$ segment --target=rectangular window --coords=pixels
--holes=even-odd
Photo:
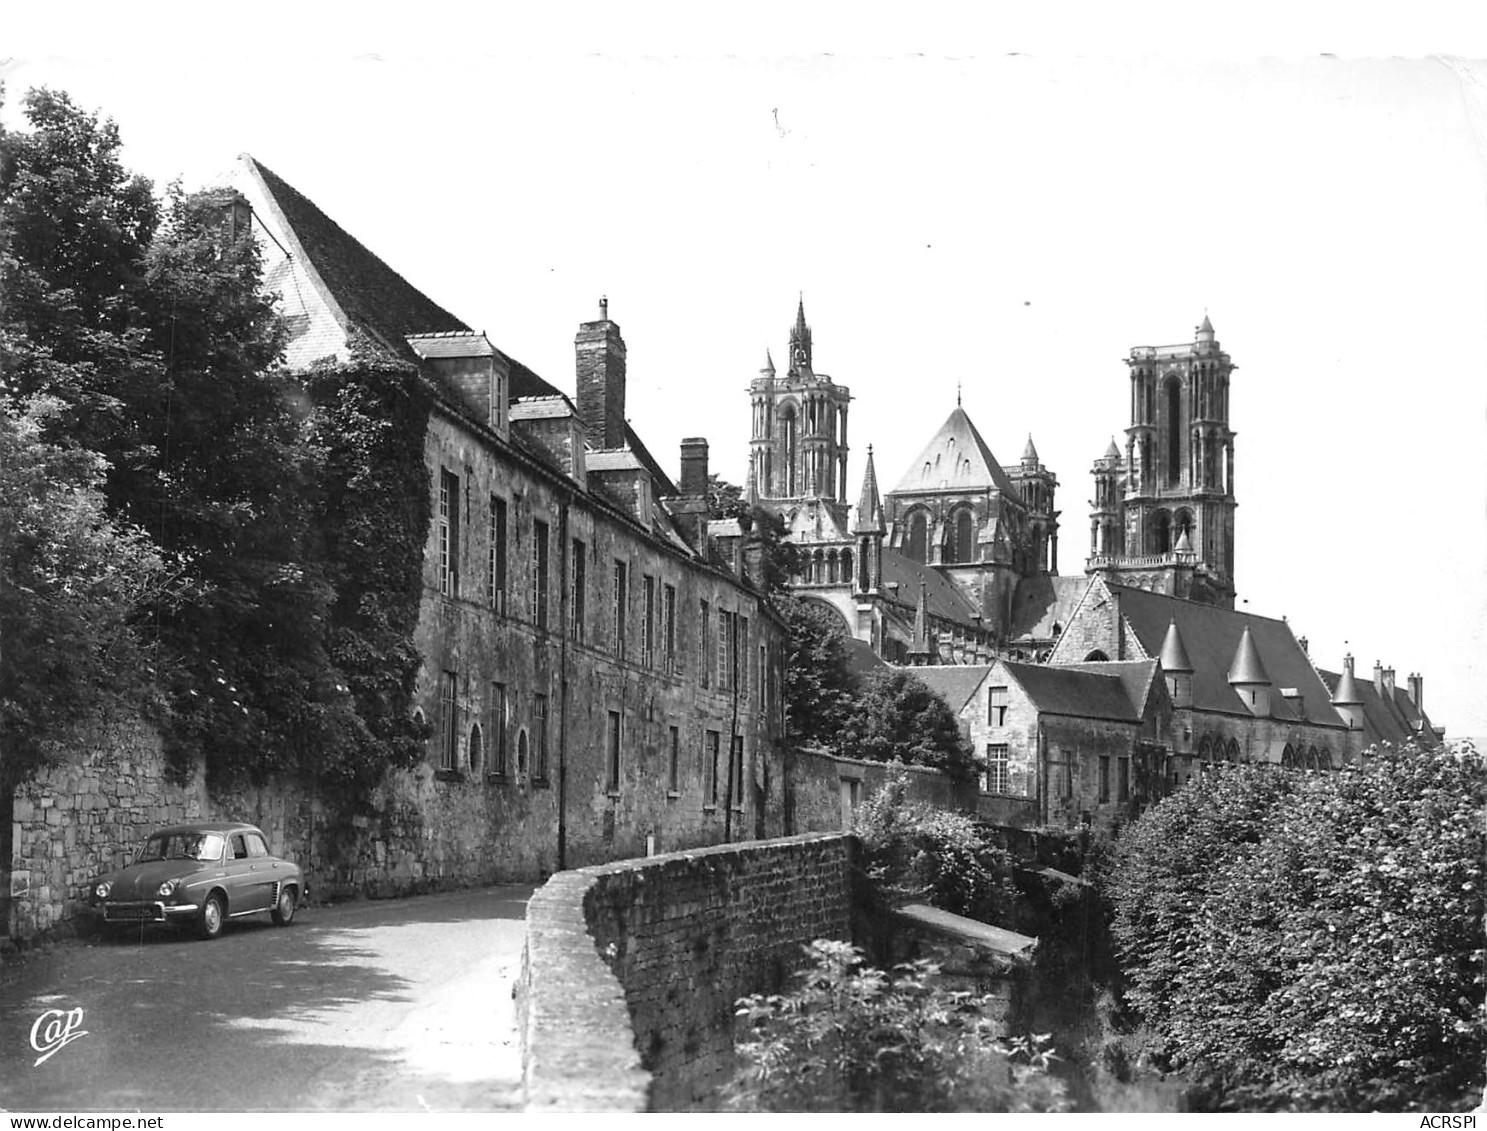
[[[656,604],[656,586],[654,577],[647,575],[643,577],[644,608],[643,613],[642,663],[648,667],[652,665],[654,660]]]
[[[1100,755],[1099,760],[1098,801],[1107,803],[1110,799],[1110,757],[1106,755]]]
[[[626,562],[616,559],[613,565],[612,622],[612,637],[615,655],[620,658],[624,658],[626,650],[628,589],[628,567]]]
[[[544,694],[533,695],[534,743],[532,777],[539,781],[547,780],[548,774],[548,697]]]
[[[680,736],[679,726],[670,726],[669,731],[668,792],[675,793],[679,792]]]
[[[988,724],[992,726],[1005,726],[1008,706],[1008,688],[1004,686],[989,687],[988,696]]]
[[[700,607],[698,665],[699,680],[702,687],[710,687],[711,658],[709,651],[711,628],[709,604],[705,601],[700,601]]]
[[[607,761],[607,787],[610,792],[618,792],[620,785],[621,715],[615,711],[609,711],[608,716],[606,739]]]
[[[454,770],[457,765],[458,728],[457,711],[457,674],[451,671],[443,671],[440,681],[440,705],[438,768],[442,770]]]
[[[744,740],[742,735],[735,735],[732,739],[732,748],[730,758],[730,763],[733,773],[731,805],[735,810],[742,810],[744,806],[744,785],[745,781],[744,758]]]
[[[761,701],[761,705],[767,718],[769,707],[768,694],[769,690],[766,645],[762,643],[758,646],[758,661],[757,684]]]
[[[704,790],[705,804],[716,807],[718,799],[720,744],[721,735],[719,731],[707,730],[705,738]]]
[[[730,676],[731,672],[730,657],[735,613],[719,609],[718,614],[717,648],[716,655],[717,685],[719,690],[731,690]]]
[[[747,701],[749,694],[749,666],[748,659],[749,623],[747,617],[740,617],[738,621],[738,639],[734,653],[734,662],[736,667],[741,697]]]
[[[507,572],[507,503],[495,495],[490,498],[487,594],[490,605],[496,612],[504,614],[506,610]]]
[[[548,627],[549,587],[549,528],[547,523],[534,519],[531,590],[532,619],[539,631],[546,631]]]
[[[1117,766],[1117,800],[1123,802],[1128,801],[1130,797],[1130,760],[1127,756],[1118,757]]]
[[[508,773],[507,733],[508,719],[507,689],[504,683],[494,683],[492,687],[492,698],[490,726],[492,759],[491,764],[491,773],[496,776],[505,777]]]
[[[459,538],[459,476],[441,468],[440,477],[438,521],[440,588],[442,594],[455,597],[458,592]]]
[[[570,638],[576,642],[582,643],[585,639],[586,623],[586,546],[582,540],[573,539],[570,575]]]
[[[664,589],[664,626],[665,668],[670,673],[679,669],[676,647],[676,591],[674,586],[666,585]]]
[[[986,749],[987,759],[987,781],[986,792],[996,794],[1005,794],[1009,792],[1009,747],[1005,744],[988,744]]]

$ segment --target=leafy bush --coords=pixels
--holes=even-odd
[[[1470,746],[1433,750],[1379,747],[1358,767],[1314,775],[1241,768],[1173,796],[1132,825],[1115,872],[1116,933],[1128,965],[1133,1000],[1161,1038],[1170,1062],[1201,1080],[1211,1106],[1253,1109],[1390,1110],[1455,1108],[1481,1094],[1487,1031],[1483,1002],[1483,899],[1487,766]]]
[[[958,720],[945,701],[908,670],[887,670],[872,676],[846,720],[840,743],[843,753],[853,757],[886,762],[895,760],[942,769],[959,782],[971,781],[978,775],[969,741],[962,735]]]
[[[844,942],[817,939],[805,948],[811,962],[798,978],[798,987],[786,995],[755,995],[739,1000],[738,1016],[746,1020],[752,1034],[736,1047],[744,1062],[729,1091],[730,1106],[745,1110],[773,1112],[844,1112],[1063,1111],[1063,1087],[1045,1073],[1052,1056],[1043,1037],[999,1041],[987,1016],[990,999],[940,988],[935,963],[919,961],[898,966],[890,973],[865,965],[860,950]]]
[[[989,923],[1011,925],[1016,894],[1011,877],[1011,858],[1005,850],[984,838],[971,817],[907,800],[908,778],[901,767],[885,784],[858,807],[854,829],[864,845],[866,873],[881,897],[890,902],[926,901],[941,909]]]

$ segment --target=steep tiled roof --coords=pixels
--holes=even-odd
[[[1114,676],[1120,680],[1132,706],[1138,716],[1144,715],[1146,706],[1161,673],[1159,662],[1152,660],[1112,661],[1056,665],[1061,670],[1074,670]]]
[[[962,407],[957,406],[926,447],[909,467],[893,493],[935,490],[974,490],[994,488],[1011,497],[1021,497]]]
[[[988,665],[933,665],[912,668],[911,673],[921,680],[947,702],[953,712],[960,713],[992,668]]]
[[[293,232],[313,266],[354,327],[391,354],[412,357],[405,340],[407,335],[470,330],[463,322],[425,296],[280,177],[245,153],[241,159],[256,173]]]
[[[1246,629],[1274,688],[1296,688],[1304,698],[1307,720],[1323,725],[1345,725],[1330,704],[1331,692],[1322,682],[1286,622],[1113,584],[1108,589],[1119,601],[1121,611],[1148,656],[1158,656],[1168,628],[1175,618],[1194,669],[1193,704],[1196,709],[1240,714],[1245,709],[1228,681],[1228,673]],[[1278,693],[1271,697],[1273,717],[1289,721],[1297,719],[1295,711]]]
[[[1054,626],[1067,627],[1076,606],[1090,584],[1089,578],[1082,576],[1040,575],[1019,580],[1013,599],[1009,637],[1014,640],[1029,636],[1039,639],[1054,638]]]
[[[1404,689],[1396,687],[1391,702],[1386,688],[1382,694],[1373,681],[1354,677],[1353,686],[1364,715],[1364,732],[1368,743],[1388,742],[1399,745],[1411,737],[1418,738],[1424,745],[1435,746],[1436,739],[1428,720],[1424,719]],[[1342,674],[1318,669],[1318,673],[1334,696]],[[1416,730],[1416,724],[1424,721],[1424,725]]]
[[[980,628],[973,616],[977,610],[970,600],[955,584],[933,568],[886,547],[882,550],[882,576],[884,587],[897,582],[897,600],[911,606],[917,601],[921,579],[924,583],[927,613],[932,617],[955,622],[971,628]]]
[[[1141,701],[1133,702],[1131,690],[1121,673],[1102,670],[1117,665],[1094,665],[1052,666],[1004,662],[1005,669],[1022,687],[1039,711],[1054,714],[1131,722],[1140,722]],[[1155,668],[1154,662],[1146,661],[1118,667]]]

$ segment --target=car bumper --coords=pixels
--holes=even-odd
[[[103,922],[160,922],[175,918],[196,915],[199,911],[198,904],[166,904],[161,901],[119,901],[101,904],[95,908]]]

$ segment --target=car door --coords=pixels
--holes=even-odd
[[[229,905],[228,912],[232,915],[266,909],[265,891],[256,872],[255,862],[249,851],[245,832],[239,831],[229,834],[225,866],[226,876],[224,881],[227,888]]]
[[[263,837],[256,831],[246,831],[244,835],[250,862],[253,866],[252,877],[258,896],[257,907],[272,908],[277,901],[280,884],[284,878],[279,861],[270,855]]]

